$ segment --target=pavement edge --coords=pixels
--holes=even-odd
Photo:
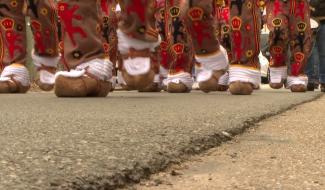
[[[163,153],[159,156],[153,159],[148,163],[135,163],[132,168],[130,168],[114,173],[108,173],[106,177],[100,176],[92,176],[76,177],[76,181],[70,181],[58,186],[55,184],[51,184],[50,190],[55,190],[59,189],[66,190],[97,190],[101,189],[106,190],[111,190],[130,187],[140,182],[140,180],[148,179],[151,175],[165,170],[174,164],[177,164],[188,160],[190,156],[196,155],[204,152],[212,148],[217,147],[226,142],[231,141],[235,137],[244,133],[249,129],[257,126],[256,124],[261,121],[280,114],[299,106],[319,99],[325,94],[321,93],[311,98],[311,99],[296,103],[280,109],[279,110],[251,118],[244,122],[241,126],[237,126],[231,129],[212,134],[209,136],[202,137],[192,140],[188,146],[180,150],[176,151],[176,153],[165,155]]]

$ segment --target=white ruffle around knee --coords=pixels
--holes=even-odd
[[[6,66],[2,72],[0,77],[0,81],[12,81],[12,78],[23,86],[29,86],[30,84],[30,77],[29,72],[26,67],[20,64],[11,64],[13,65]]]
[[[308,77],[304,75],[302,76],[288,76],[287,79],[286,88],[290,88],[293,85],[302,85],[307,86],[308,82]]]
[[[130,48],[133,48],[137,50],[141,50],[148,49],[151,51],[155,51],[155,48],[160,45],[160,40],[159,40],[156,42],[147,42],[133,38],[132,38],[128,36],[120,30],[117,30],[118,42],[118,48],[121,53],[122,54],[126,54],[128,53]]]
[[[132,48],[137,50],[141,50],[148,49],[153,52],[158,45],[160,44],[160,41],[154,42],[147,42],[140,40],[132,38],[128,36],[120,30],[117,30],[118,42],[118,48],[122,55],[124,54],[128,54],[130,49]],[[137,57],[133,58],[128,58],[123,60],[123,66],[128,74],[133,75],[138,75],[145,74],[149,72],[151,68],[151,61],[149,57]]]
[[[44,66],[51,67],[55,67],[53,68],[57,67],[57,65],[60,59],[60,56],[54,57],[47,57],[36,55],[34,51],[33,51],[31,55],[33,62],[36,67],[40,67]]]
[[[254,88],[258,88],[260,86],[261,80],[261,75],[260,71],[248,68],[232,66],[229,70],[229,83],[236,82],[236,81],[245,82],[253,84]]]
[[[201,68],[205,70],[222,70],[227,68],[228,66],[228,58],[227,54],[225,50],[221,45],[220,47],[220,51],[212,55],[206,56],[195,56],[196,61],[198,61],[202,66]]]
[[[58,63],[60,59],[60,56],[54,57],[45,57],[36,55],[34,51],[32,53],[32,59],[34,64],[37,68],[41,68],[43,66],[56,68]],[[39,73],[40,77],[40,81],[44,84],[54,84],[55,82],[55,74],[52,73],[47,71],[47,70],[42,69]]]
[[[150,58],[140,57],[136,57],[138,58],[132,58],[124,59],[123,62],[123,66],[127,73],[131,75],[140,75],[145,74],[149,72],[151,68],[151,62]]]
[[[199,70],[196,76],[196,81],[200,83],[201,82],[208,81],[213,75],[213,71],[211,70]]]
[[[167,77],[167,78],[164,82],[163,81],[164,85],[168,85],[170,83],[177,83],[175,84],[183,83],[188,89],[192,89],[193,84],[194,82],[192,77],[190,73],[182,72],[174,75],[169,74]]]
[[[285,66],[283,67],[272,67],[268,68],[270,69],[270,83],[280,83],[287,79],[288,74],[287,73],[287,67]]]
[[[62,76],[74,78],[77,78],[87,74],[88,73],[96,77],[97,79],[105,81],[112,81],[112,76],[113,64],[107,59],[96,59],[89,61],[79,65],[73,70],[67,71],[61,71],[56,73],[55,77]]]
[[[196,78],[198,82],[203,82],[208,80],[212,77],[213,73],[213,71],[223,70],[227,70],[228,68],[228,58],[226,50],[221,46],[220,47],[220,51],[212,55],[206,56],[195,56],[196,61],[200,63],[200,67],[196,66]]]
[[[220,77],[218,83],[219,85],[228,86],[229,84],[229,72],[226,72],[225,74]]]

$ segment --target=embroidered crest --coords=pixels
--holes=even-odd
[[[163,19],[165,18],[165,9],[160,9],[159,14],[160,12],[160,18]]]
[[[303,53],[299,52],[297,52],[297,54],[296,52],[294,56],[295,62],[300,63],[302,63],[305,58],[305,55]]]
[[[308,25],[304,22],[300,22],[297,24],[297,28],[299,32],[304,32],[306,30],[307,26]]]
[[[191,8],[188,12],[188,15],[192,21],[198,21],[202,20],[204,13],[203,9],[198,7],[193,7],[195,8]]]
[[[247,8],[250,9],[252,8],[252,3],[250,2],[247,3]]]
[[[228,34],[230,31],[230,26],[229,25],[225,25],[222,27],[222,31],[224,34]]]
[[[15,24],[14,20],[9,18],[6,18],[1,21],[1,26],[6,30],[13,30]]]
[[[253,50],[250,50],[246,51],[246,57],[251,58],[253,55]]]
[[[172,48],[173,52],[177,55],[183,54],[184,52],[184,45],[180,43],[178,43],[172,46]]]
[[[278,18],[276,18],[272,20],[272,23],[274,27],[280,27],[282,23],[282,19]]]
[[[276,54],[281,54],[283,52],[283,48],[280,46],[274,46],[272,49],[273,53]]]
[[[169,12],[172,18],[177,17],[180,15],[180,8],[175,6],[173,8],[172,6],[169,10]]]
[[[105,53],[109,53],[110,47],[111,46],[107,43],[103,43],[103,48]]]
[[[232,19],[231,23],[232,25],[232,29],[235,30],[240,30],[241,28],[242,22],[241,18],[240,18],[236,16]]]
[[[168,43],[164,41],[163,40],[160,44],[160,48],[165,51],[168,49]]]

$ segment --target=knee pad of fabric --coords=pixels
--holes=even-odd
[[[42,69],[42,67],[49,67],[56,68],[58,63],[60,59],[60,56],[54,57],[45,57],[37,55],[36,55],[34,51],[32,53],[32,59],[35,66],[40,69],[39,76],[40,74],[40,81],[44,84],[54,84],[55,78],[55,74],[50,72],[45,69]]]
[[[153,52],[158,45],[159,47],[160,41],[159,39],[157,42],[148,42],[144,41],[129,37],[128,35],[124,33],[120,30],[117,30],[118,42],[118,48],[121,54],[125,54],[129,53],[129,49],[134,48],[132,49],[139,50],[148,49]]]
[[[177,83],[175,84],[183,83],[188,89],[192,89],[192,88],[194,81],[190,73],[182,72],[183,73],[179,73],[174,75],[169,74],[167,77],[167,81],[166,79],[165,83],[167,85],[170,83]]]
[[[81,64],[77,66],[74,70],[69,71],[61,71],[57,73],[56,72],[56,77],[60,76],[61,75],[68,77],[76,78],[89,74],[98,79],[104,81],[110,81],[112,80],[112,76],[113,64],[107,59],[95,59]]]
[[[201,56],[196,55],[195,57],[196,61],[200,63],[203,70],[223,70],[228,68],[228,57],[226,52],[220,49],[221,50],[211,55]],[[222,49],[224,49],[223,47]]]
[[[200,67],[197,66],[196,69],[196,73],[197,81],[199,82],[203,82],[209,80],[213,75],[213,71],[226,70],[228,69],[228,59],[226,51],[225,51],[223,47],[223,50],[221,50],[214,54],[206,56],[197,56],[195,57],[197,62],[199,62]]]
[[[18,82],[23,86],[30,86],[30,77],[29,72],[26,67],[20,64],[11,64],[13,65],[6,66],[2,72],[0,77],[0,81],[9,81],[13,79],[14,80]]]
[[[229,83],[230,83],[238,81],[243,82],[250,83],[255,87],[253,88],[258,88],[261,82],[261,76],[260,71],[248,68],[240,67],[230,67],[229,72]]]
[[[286,88],[289,88],[294,85],[302,85],[307,86],[308,82],[308,77],[303,75],[304,76],[288,76],[287,79]]]
[[[270,70],[270,83],[280,83],[284,81],[286,78],[287,80],[287,67],[276,67],[278,68],[271,67]]]
[[[149,72],[151,68],[151,62],[150,58],[140,57],[136,57],[138,58],[129,58],[124,60],[123,65],[124,68],[128,74],[133,75],[140,75],[145,74]]]

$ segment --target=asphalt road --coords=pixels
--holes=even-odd
[[[325,190],[325,147],[325,96],[320,99],[297,107],[284,113],[259,122],[257,126],[219,147],[211,149],[202,155],[194,156],[188,161],[179,165],[175,165],[171,167],[166,171],[152,176],[151,180],[145,181],[133,188],[139,190],[255,190]]]
[[[287,91],[262,90],[251,96],[232,96],[227,93],[216,93],[204,94],[200,92],[195,92],[188,94],[178,94],[156,93],[141,94],[134,92],[116,92],[105,98],[56,98],[52,93],[31,93],[24,95],[0,95],[1,102],[0,107],[0,189],[20,190],[73,189],[112,189],[129,183],[136,182],[140,179],[165,168],[168,164],[181,161],[189,154],[198,153],[204,150],[215,146],[226,140],[228,135],[241,133],[243,129],[268,116],[276,114],[293,106],[314,99],[321,94],[315,93],[293,94]]]

